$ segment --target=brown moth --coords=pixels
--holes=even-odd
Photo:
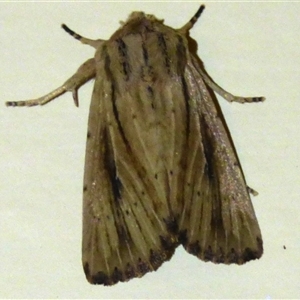
[[[67,91],[71,91],[76,105],[78,105],[77,89],[91,79],[96,78],[91,102],[88,126],[83,195],[83,226],[82,261],[87,280],[93,284],[113,285],[118,282],[141,276],[160,267],[163,262],[170,259],[177,246],[181,244],[190,253],[205,261],[228,264],[241,264],[261,257],[263,250],[261,233],[248,192],[255,192],[247,187],[238,159],[210,93],[210,88],[227,100],[242,103],[264,101],[263,97],[247,98],[233,96],[214,83],[202,68],[198,58],[190,51],[188,43],[188,33],[204,9],[203,4],[192,19],[180,29],[174,29],[164,25],[162,20],[142,12],[133,12],[125,23],[107,40],[93,40],[82,37],[63,24],[63,29],[83,43],[96,48],[95,56],[81,65],[77,72],[60,87],[40,98],[26,101],[7,102],[7,106],[23,106],[44,105]]]

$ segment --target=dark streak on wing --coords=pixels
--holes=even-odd
[[[162,51],[162,55],[164,56],[165,64],[166,69],[168,74],[170,73],[170,59],[168,55],[166,41],[164,36],[165,35],[161,33],[157,33],[158,39],[158,44]]]
[[[109,141],[109,136],[108,138],[109,133],[106,131],[104,131],[104,136],[103,136],[105,151],[103,159],[105,168],[108,174],[111,183],[112,193],[116,204],[118,204],[120,200],[121,202],[122,183],[117,174],[116,166],[113,154],[111,148],[110,150]]]
[[[204,118],[202,116],[201,123],[201,134],[203,141],[203,152],[205,159],[205,163],[204,172],[209,182],[210,188],[212,195],[212,211],[211,226],[212,230],[218,232],[218,231],[225,232],[222,215],[222,200],[222,196],[219,189],[220,186],[219,181],[218,174],[216,170],[217,166],[216,166],[219,162],[214,154],[218,151],[217,147],[219,146],[213,144],[213,138]],[[221,255],[221,253],[213,253],[209,245],[208,249],[204,249],[204,260],[213,260],[214,257],[217,262],[224,261],[224,255]]]
[[[149,84],[147,87],[147,90],[150,96],[153,97],[154,93],[153,89]]]
[[[120,206],[118,205],[121,200],[122,187],[122,183],[117,174],[117,172],[115,160],[112,150],[109,145],[108,137],[109,133],[105,130],[104,135],[105,152],[103,157],[105,169],[106,169],[111,183],[112,192],[114,200],[118,208]]]
[[[120,38],[116,40],[116,41],[118,45],[118,49],[120,57],[120,61],[122,65],[123,70],[125,77],[125,81],[127,81],[129,80],[129,76],[131,71],[130,66],[128,62],[128,58],[127,47],[123,39]]]
[[[153,68],[150,64],[149,66],[149,54],[147,49],[145,45],[145,42],[143,38],[143,35],[141,35],[142,43],[142,51],[144,64],[142,67],[142,74],[141,76],[142,80],[148,83],[147,88],[147,93],[149,98],[151,98],[151,106],[153,109],[155,108],[153,103],[154,91],[152,85],[154,79],[153,76]],[[145,78],[146,75],[146,80]]]
[[[142,41],[142,49],[144,62],[147,67],[148,63],[148,58],[149,58],[147,49],[146,49],[144,41]]]
[[[205,165],[204,171],[206,174],[209,180],[212,181],[217,179],[215,174],[214,167],[215,162],[213,156],[214,151],[215,147],[211,144],[212,139],[209,135],[209,129],[206,124],[206,123],[203,117],[201,120],[201,125],[202,123],[200,130],[201,130],[201,134],[203,141],[204,154],[206,162]]]
[[[183,75],[181,75],[180,78],[182,86],[182,91],[185,103],[186,113],[186,139],[187,141],[189,137],[189,133],[190,129],[189,130],[190,124],[190,112],[189,95],[188,91],[187,84]]]
[[[122,184],[119,178],[116,173],[116,168],[115,163],[111,169],[110,178],[112,185],[112,189],[115,201],[117,202],[121,200],[121,194]]]
[[[125,144],[125,145],[129,146],[129,144],[124,132],[123,128],[120,121],[119,116],[118,110],[116,104],[116,91],[115,80],[113,76],[112,72],[110,68],[111,61],[109,56],[106,52],[105,59],[105,70],[107,75],[110,80],[111,84],[111,95],[113,108],[113,112],[118,126],[118,129],[120,133]]]
[[[186,138],[187,140],[189,136],[190,116],[190,112],[189,107],[190,109],[189,97],[190,99],[188,88],[183,73],[184,75],[186,64],[186,49],[184,45],[182,37],[178,35],[177,38],[178,38],[178,42],[176,46],[177,67],[176,73],[181,75],[180,76],[180,80],[182,85],[182,92],[184,97],[186,112]]]
[[[116,93],[114,82],[112,82],[111,87],[112,94],[112,98],[113,112],[116,119],[119,131],[125,144],[128,146],[129,144],[124,132],[123,128],[120,121],[119,116],[118,110],[116,104],[116,97],[115,93]]]
[[[176,46],[177,65],[177,70],[176,70],[178,74],[183,74],[186,66],[186,49],[184,45],[182,37],[179,35],[177,36],[178,42]]]

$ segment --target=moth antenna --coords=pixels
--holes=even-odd
[[[205,5],[201,5],[200,7],[194,16],[191,18],[189,22],[179,29],[177,30],[183,33],[187,33],[193,26],[197,21],[204,10],[205,9]]]
[[[100,39],[97,40],[94,40],[83,37],[69,28],[67,25],[63,24],[60,26],[69,34],[73,37],[81,42],[81,43],[89,45],[97,49],[102,43],[104,41]]]

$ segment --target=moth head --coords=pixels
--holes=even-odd
[[[120,22],[121,26],[115,33],[111,38],[112,39],[131,34],[143,32],[145,28],[153,30],[155,28],[163,23],[163,20],[159,19],[157,19],[154,15],[148,14],[143,13],[145,12],[140,12],[136,11],[131,13],[125,22],[123,21]]]
[[[158,19],[153,15],[138,11],[136,11],[131,13],[125,22],[120,22],[121,26],[110,39],[120,38],[118,37],[123,36],[130,34],[139,33],[146,31],[145,30],[149,31],[153,31],[160,30],[162,25],[165,21],[162,19]],[[194,16],[183,26],[176,31],[182,34],[187,35],[189,31],[197,21],[204,9],[204,5],[201,5]]]
[[[163,23],[164,20],[162,19],[157,19],[154,15],[148,14],[143,13],[145,12],[136,11],[131,13],[126,21],[127,22],[120,22],[122,26],[123,25],[132,21],[135,22],[139,22],[143,19],[145,19],[152,22],[156,22]]]

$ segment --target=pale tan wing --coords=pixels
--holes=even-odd
[[[198,113],[194,120],[195,125],[191,124],[191,139],[186,154],[189,159],[187,163],[186,178],[184,194],[184,204],[179,223],[180,239],[186,250],[204,260],[227,264],[234,263],[241,264],[260,257],[263,251],[261,234],[242,171],[230,140],[207,89],[197,69],[196,61],[191,59],[187,66],[185,77],[190,79],[188,88],[192,103],[196,101],[196,107],[190,108]]]
[[[83,264],[87,278],[91,283],[108,285],[142,275],[157,268],[166,260],[170,258],[178,244],[177,226],[171,204],[182,191],[183,173],[180,168],[185,147],[186,127],[186,104],[181,81],[176,81],[169,73],[177,71],[179,62],[167,69],[165,65],[165,57],[156,54],[162,49],[156,33],[149,33],[146,40],[141,41],[141,35],[132,35],[113,41],[111,47],[105,47],[96,54],[97,70],[101,75],[96,78],[90,111],[84,183],[83,218]],[[147,64],[145,64],[145,50],[136,46],[143,44],[146,49],[153,47],[152,55],[147,54]],[[140,71],[143,66],[143,78],[132,76]],[[125,47],[130,48],[132,55],[127,54],[126,61],[122,54],[127,53]],[[120,64],[115,61],[124,59]],[[155,81],[150,77],[155,77]]]
[[[87,278],[91,283],[109,285],[135,277],[139,277],[148,272],[156,269],[166,260],[170,258],[177,244],[177,239],[168,230],[168,223],[171,216],[167,203],[166,190],[164,186],[163,174],[156,173],[150,164],[155,162],[149,157],[150,161],[146,163],[141,155],[148,155],[140,149],[134,147],[139,143],[131,143],[128,139],[128,132],[126,126],[119,124],[114,114],[111,99],[107,99],[113,92],[106,86],[104,91],[109,95],[102,98],[106,106],[93,100],[91,106],[85,169],[83,211],[83,264]],[[98,93],[98,82],[96,82],[94,93]],[[132,131],[138,133],[133,126]],[[137,135],[136,140],[141,141]]]
[[[92,283],[108,285],[127,280],[133,277],[141,276],[147,272],[157,269],[161,264],[171,256],[175,248],[176,241],[168,231],[166,224],[170,215],[167,205],[165,193],[161,185],[162,181],[157,179],[157,186],[155,186],[155,174],[144,168],[137,155],[138,150],[131,149],[132,144],[123,140],[127,132],[122,132],[113,116],[112,107],[105,108],[94,100],[91,107],[85,169],[83,211],[83,263],[88,280]],[[98,85],[96,81],[95,94]],[[107,100],[104,96],[103,101]]]

